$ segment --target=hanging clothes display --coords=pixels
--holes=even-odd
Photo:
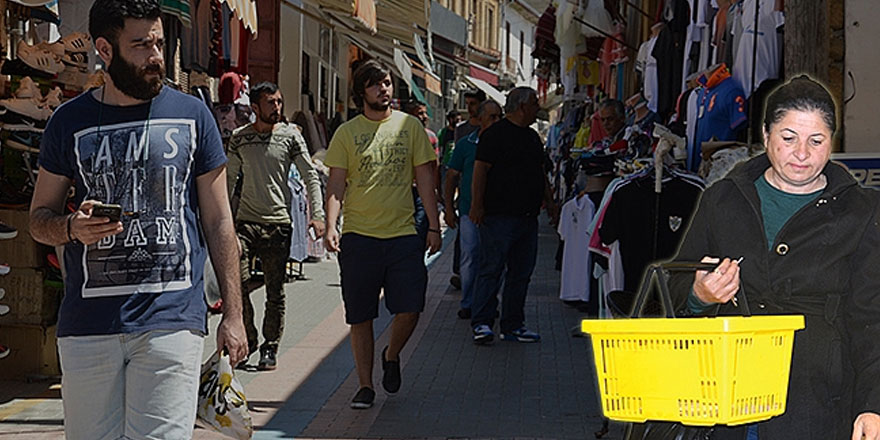
[[[649,40],[641,44],[636,63],[636,69],[642,71],[642,93],[647,102],[648,108],[653,112],[657,113],[658,99],[658,83],[657,60],[652,53],[657,40],[657,35],[653,35]]]
[[[686,32],[689,20],[689,10],[687,0],[667,0],[662,15],[666,25],[660,32],[651,54],[657,59],[658,84],[664,84],[658,91],[657,113],[664,122],[674,110],[675,102],[681,91],[682,72]]]
[[[744,92],[747,99],[765,80],[778,78],[781,64],[781,48],[776,29],[783,23],[782,15],[774,10],[776,0],[745,0],[742,4],[741,24],[742,28],[742,33],[732,69],[734,78],[738,81]],[[755,26],[755,18],[757,8],[758,26],[756,30]],[[753,64],[754,66],[754,87],[752,81]],[[757,47],[754,46],[757,39]]]
[[[305,261],[308,257],[308,219],[307,215],[308,207],[308,202],[304,184],[296,167],[291,167],[288,180],[288,186],[290,190],[291,197],[290,202],[290,213],[292,230],[290,250],[289,251],[289,259],[299,262]]]
[[[746,126],[747,118],[746,99],[745,94],[739,84],[731,75],[726,66],[722,64],[713,71],[704,74],[697,80],[702,86],[697,99],[697,112],[695,133],[687,156],[687,169],[693,172],[698,171],[701,158],[701,143],[713,139],[721,141],[728,141],[737,139],[739,130]]]
[[[699,197],[705,186],[698,177],[668,169],[662,184],[662,190],[659,194],[655,192],[654,175],[652,171],[630,180],[616,187],[609,201],[598,230],[602,243],[609,244],[619,240],[625,281],[624,290],[636,293],[644,271],[651,262],[667,259],[673,256],[687,228]]]
[[[557,231],[564,244],[559,298],[564,301],[580,301],[587,302],[591,300],[590,284],[592,260],[588,251],[589,236],[587,230],[592,219],[594,211],[593,202],[585,195],[580,195],[571,199],[562,206]]]

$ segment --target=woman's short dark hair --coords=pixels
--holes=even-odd
[[[248,96],[251,104],[258,104],[263,95],[271,95],[277,92],[280,88],[274,83],[266,81],[257,84],[250,89]]]
[[[794,110],[806,112],[818,111],[833,135],[836,130],[837,122],[837,111],[836,103],[829,91],[823,84],[805,75],[801,75],[790,80],[772,91],[766,100],[763,125],[765,131],[770,132],[770,126],[780,121],[787,112]]]
[[[379,62],[375,60],[368,60],[359,66],[355,71],[353,75],[352,97],[357,107],[363,107],[363,97],[365,93],[365,89],[381,82],[386,76],[390,75],[390,70]]]
[[[116,47],[119,33],[124,27],[126,19],[158,19],[161,14],[160,0],[96,0],[91,7],[89,14],[89,31],[93,41],[103,37]]]

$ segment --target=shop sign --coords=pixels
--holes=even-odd
[[[845,165],[860,184],[867,187],[880,188],[880,153],[836,153],[831,155],[831,159]]]

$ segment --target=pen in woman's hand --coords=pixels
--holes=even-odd
[[[733,299],[732,297],[732,302],[735,307],[738,307],[736,296],[734,295]],[[736,262],[738,266],[743,261],[744,257],[740,257]]]

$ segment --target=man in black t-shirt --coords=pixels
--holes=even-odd
[[[537,256],[537,217],[543,200],[554,224],[557,213],[550,186],[543,168],[543,144],[537,132],[528,127],[535,121],[539,106],[536,90],[526,87],[517,87],[509,93],[506,106],[506,117],[489,128],[480,137],[474,164],[470,218],[479,227],[481,264],[477,278],[472,307],[473,342],[477,344],[488,344],[494,340],[493,327],[498,305],[497,294],[506,268],[500,326],[500,339],[524,342],[537,342],[541,337],[524,326],[524,304],[528,286]]]

